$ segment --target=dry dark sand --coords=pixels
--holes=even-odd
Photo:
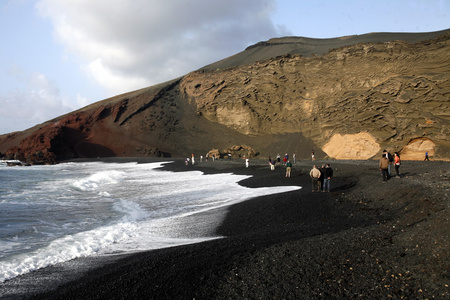
[[[242,181],[242,185],[250,187],[286,185],[301,185],[305,188],[298,191],[257,198],[229,207],[226,219],[217,231],[224,239],[129,255],[85,273],[82,277],[58,287],[50,286],[47,293],[29,296],[35,299],[345,299],[357,298],[378,299],[448,299],[450,279],[449,268],[449,162],[404,162],[401,168],[402,178],[392,178],[384,185],[376,161],[330,161],[334,174],[331,193],[311,193],[311,185],[308,174],[313,162],[304,160],[294,165],[292,178],[285,178],[283,166],[271,172],[265,161],[252,160],[250,168],[246,169],[242,160],[210,162],[187,167],[182,160],[165,166],[165,170],[180,171],[196,169],[209,173],[223,173],[252,174],[252,178]]]

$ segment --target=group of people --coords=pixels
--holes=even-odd
[[[396,173],[396,178],[400,178],[399,167],[400,169],[401,162],[399,153],[397,152],[394,153],[394,156],[386,150],[383,150],[383,152],[379,161],[379,167],[381,171],[383,180],[383,183],[386,183],[387,181],[391,176],[391,168],[392,164],[394,165]]]
[[[284,156],[283,161],[283,165],[286,166],[286,177],[291,177],[292,166],[292,162],[289,159],[289,155],[287,152]],[[275,160],[272,160],[271,156],[269,156],[269,160],[268,158],[270,168],[272,171],[275,170],[275,166],[278,164],[279,166],[281,163],[281,155],[278,153]],[[297,154],[293,153],[293,161],[295,164],[296,160],[296,155]]]
[[[323,165],[319,168],[318,168],[314,165],[310,172],[310,176],[312,179],[312,192],[330,192],[331,184],[331,179],[333,175],[333,171],[329,163],[324,165]]]

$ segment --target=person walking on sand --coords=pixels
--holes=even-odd
[[[331,179],[333,175],[333,171],[330,165],[331,164],[326,164],[324,171],[324,175],[323,190],[325,192],[330,192],[331,180]]]
[[[286,166],[286,177],[291,177],[292,163],[288,160],[287,159]]]
[[[295,165],[296,161],[296,155],[297,154],[293,153],[293,162]]]
[[[395,155],[394,162],[396,174],[396,178],[400,178],[399,172],[399,168],[401,164],[401,162],[399,154],[396,151],[394,154],[394,157]]]
[[[321,172],[317,169],[315,165],[314,165],[310,172],[310,176],[312,179],[312,192],[315,192],[317,188],[317,191],[320,192],[320,183],[318,180],[321,174]]]
[[[276,159],[277,158],[278,165],[280,163],[281,157],[279,153],[278,152]]]
[[[247,169],[249,166],[249,160],[247,157],[245,161],[246,167]]]
[[[194,154],[192,154],[191,157],[191,161],[192,165],[194,165],[195,159]]]
[[[425,157],[424,161],[429,161],[428,152],[425,153]]]
[[[316,160],[315,159],[315,155],[313,150],[311,153],[312,161]]]
[[[382,154],[381,158],[379,161],[379,167],[382,173],[383,183],[386,183],[388,179],[388,169],[389,161],[385,154]]]

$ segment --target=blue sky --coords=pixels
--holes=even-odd
[[[208,0],[132,0],[1,0],[0,5],[0,37],[2,41],[0,48],[0,134],[23,130],[94,102],[119,94],[160,83],[186,74],[201,67],[244,50],[249,45],[275,37],[288,36],[300,36],[316,38],[327,38],[375,32],[423,32],[436,31],[450,28],[450,0],[380,0],[376,1],[350,0],[335,1],[239,0],[216,1]]]

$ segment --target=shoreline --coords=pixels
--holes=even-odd
[[[26,296],[35,299],[102,299],[107,298],[192,299],[287,298],[346,298],[357,297],[384,298],[388,297],[443,298],[449,295],[448,253],[449,247],[448,204],[449,184],[448,163],[423,162],[405,163],[401,166],[402,179],[392,178],[382,186],[377,161],[302,161],[294,165],[292,178],[284,178],[284,168],[279,167],[272,173],[264,160],[251,162],[248,170],[243,163],[222,161],[185,167],[183,159],[171,160],[176,162],[164,165],[162,169],[176,172],[197,169],[206,173],[231,173],[253,175],[239,183],[248,187],[303,184],[303,188],[297,191],[254,198],[228,207],[226,218],[216,231],[227,238],[116,257],[113,261],[97,268],[88,270],[81,277],[60,286],[49,287],[48,292],[38,295],[31,293]],[[335,171],[331,193],[311,193],[310,180],[307,174],[313,163],[319,164],[329,162]],[[145,159],[138,162],[150,162]]]

